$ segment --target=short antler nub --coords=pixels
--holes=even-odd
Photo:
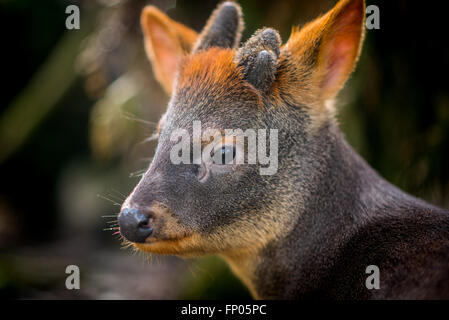
[[[243,66],[244,78],[255,87],[264,92],[267,92],[275,78],[276,67],[280,52],[281,39],[277,31],[270,28],[266,28],[257,31],[239,50],[236,56],[236,60],[239,66]]]

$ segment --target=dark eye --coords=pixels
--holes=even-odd
[[[221,163],[224,164],[228,164],[232,163],[236,155],[236,150],[235,146],[223,146],[221,150]]]

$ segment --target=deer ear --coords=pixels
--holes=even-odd
[[[294,30],[289,40],[285,46],[299,65],[301,70],[309,70],[311,79],[310,80],[318,86],[318,92],[323,99],[329,99],[335,97],[346,81],[353,70],[355,66],[361,50],[364,35],[365,13],[365,4],[364,0],[340,0],[332,10],[303,27],[300,31]]]
[[[172,92],[177,70],[178,64],[182,57],[189,54],[198,36],[195,31],[171,19],[163,12],[153,6],[148,6],[143,9],[141,16],[141,25],[143,32],[146,52],[148,57],[152,64],[156,79],[160,82],[165,91],[169,94]]]
[[[239,5],[231,1],[227,1],[220,4],[214,11],[208,20],[198,39],[194,49],[195,52],[212,47],[229,48],[234,48],[238,46],[243,28],[243,22],[241,9]]]

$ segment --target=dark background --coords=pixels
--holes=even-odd
[[[0,2],[0,28],[2,36],[2,87],[0,100],[0,295],[9,298],[81,298],[96,299],[137,298],[246,298],[248,294],[222,261],[214,257],[191,260],[157,256],[148,257],[133,253],[132,249],[120,250],[120,240],[106,229],[113,218],[101,216],[118,214],[119,206],[150,162],[155,142],[146,142],[164,109],[168,99],[155,80],[144,52],[138,17],[144,4],[155,3],[173,18],[199,31],[218,1],[119,1],[7,0]],[[367,1],[380,7],[380,30],[368,30],[359,65],[338,100],[340,124],[350,143],[377,170],[388,180],[410,193],[443,207],[449,208],[449,92],[448,88],[449,56],[447,13],[444,2],[388,1]],[[302,24],[331,8],[336,1],[324,0],[256,1],[241,1],[246,25],[243,41],[261,26],[270,26],[279,30],[285,43],[292,25]],[[65,267],[71,263],[81,268],[81,291],[65,290]],[[81,8],[81,30],[65,29],[65,7],[75,3]]]

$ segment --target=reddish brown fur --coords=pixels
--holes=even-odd
[[[189,86],[200,86],[213,83],[223,87],[231,85],[228,81],[237,82],[242,79],[241,74],[233,61],[234,55],[234,51],[229,49],[212,48],[206,51],[201,51],[195,54],[185,58],[181,64],[178,81],[178,87]]]
[[[241,93],[245,92],[252,96],[258,106],[262,106],[259,92],[243,79],[242,71],[240,67],[234,62],[235,50],[213,47],[213,48],[199,52],[184,58],[180,64],[181,67],[178,75],[177,84],[177,89],[180,90],[187,88],[195,93],[206,92],[213,88],[213,94],[219,98],[234,93]]]

